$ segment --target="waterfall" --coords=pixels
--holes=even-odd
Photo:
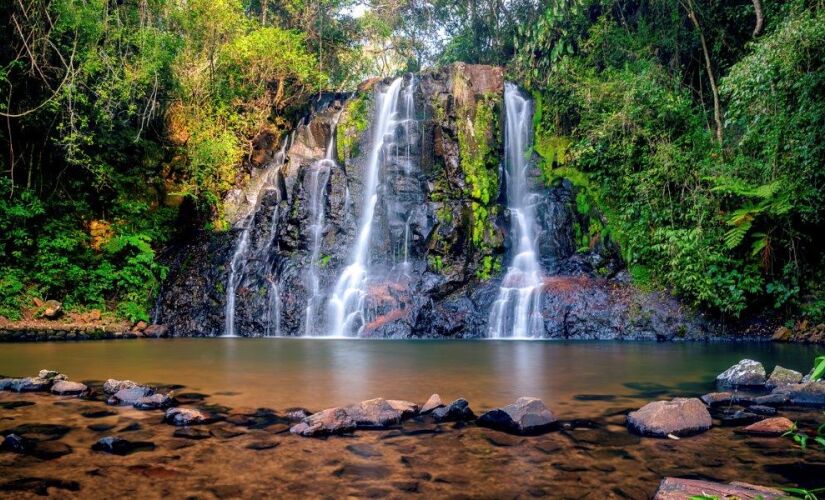
[[[403,78],[396,78],[384,91],[377,91],[375,102],[375,113],[372,121],[373,133],[371,148],[366,167],[366,176],[363,194],[363,207],[356,239],[352,250],[350,263],[343,271],[328,302],[328,320],[327,325],[333,337],[343,337],[358,333],[363,326],[365,321],[363,308],[366,295],[366,283],[368,275],[370,236],[378,197],[378,177],[384,159],[387,137],[393,135],[397,124],[396,117],[399,92]]]
[[[541,313],[541,296],[543,285],[543,274],[539,263],[536,244],[537,228],[534,212],[536,195],[529,192],[527,184],[527,172],[530,167],[528,156],[531,148],[532,132],[532,103],[523,97],[515,85],[505,83],[505,170],[507,206],[510,217],[510,236],[515,254],[503,279],[498,297],[491,310],[489,321],[489,338],[523,338],[540,337],[543,324]]]
[[[251,258],[250,245],[251,233],[253,229],[255,216],[259,208],[262,195],[265,191],[275,188],[279,172],[285,161],[286,150],[291,140],[291,136],[282,142],[281,148],[263,171],[251,181],[246,200],[249,206],[249,212],[242,220],[242,230],[230,260],[229,273],[225,290],[226,297],[225,306],[225,322],[224,337],[235,337],[235,312],[237,289],[241,285]],[[262,252],[265,258],[269,255],[275,236],[278,214],[276,206],[272,219],[269,237]],[[270,310],[267,316],[271,317],[273,313],[271,307],[279,308],[279,301],[277,297],[272,301],[272,289],[270,289]],[[272,284],[275,288],[274,293],[277,294],[277,285]],[[267,335],[271,326],[267,325]],[[277,310],[275,316],[280,314]]]
[[[327,146],[325,158],[314,163],[310,168],[311,172],[310,193],[310,209],[312,220],[310,231],[311,246],[308,277],[310,296],[307,303],[305,318],[305,336],[313,335],[316,327],[316,308],[322,298],[318,273],[318,264],[320,255],[321,239],[325,223],[326,192],[332,168],[336,166],[334,158],[335,152],[335,137],[337,123],[340,113],[334,119],[330,128],[330,136]]]

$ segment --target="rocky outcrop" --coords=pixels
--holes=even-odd
[[[316,437],[334,434],[341,434],[353,432],[356,428],[356,422],[347,412],[344,408],[331,408],[306,417],[299,423],[290,428],[291,433],[307,437]]]
[[[510,242],[507,234],[510,214],[503,208],[501,168],[503,149],[503,68],[461,63],[402,77],[396,124],[385,147],[369,241],[370,283],[364,298],[365,316],[358,326],[360,336],[384,338],[467,338],[487,336],[490,307],[496,299]],[[391,85],[388,79],[371,81],[352,96],[330,95],[319,100],[312,115],[298,125],[289,139],[272,137],[256,145],[245,190],[232,190],[225,203],[231,230],[193,235],[170,262],[171,273],[157,303],[154,320],[168,326],[168,335],[189,336],[222,335],[226,324],[227,290],[234,290],[234,331],[243,336],[326,334],[330,331],[325,312],[328,296],[349,261],[364,207],[364,173],[374,135],[374,95]],[[577,253],[573,235],[578,221],[575,208],[576,190],[568,181],[547,187],[534,160],[527,178],[537,196],[537,244],[547,278],[541,306],[546,338],[667,340],[706,338],[709,328],[666,293],[647,293],[633,288],[615,252],[602,243],[585,253]],[[321,162],[334,135],[334,162]],[[314,219],[320,210],[324,216],[317,226]],[[314,261],[313,244],[319,244]]]
[[[410,402],[398,400],[386,400],[382,398],[376,398],[345,407],[327,409],[304,418],[290,429],[291,433],[309,437],[347,433],[359,429],[382,429],[399,424],[404,420],[418,414],[419,406]]]
[[[687,436],[707,431],[712,425],[712,418],[706,407],[698,398],[675,398],[670,401],[659,401],[647,404],[639,410],[629,413],[627,419],[628,428],[633,432],[644,436],[661,437],[666,437],[670,435],[679,436]]]
[[[717,384],[723,387],[730,387],[734,388],[741,387],[755,387],[764,386],[766,382],[766,373],[765,369],[761,363],[757,361],[748,359],[744,359],[717,376]]]
[[[486,412],[479,417],[478,425],[516,434],[529,435],[540,434],[552,429],[557,420],[553,413],[539,398],[523,397],[518,399],[512,404]]]
[[[802,373],[777,365],[772,372],[770,376],[765,383],[766,387],[770,389],[787,385],[796,384],[800,383],[803,377]]]

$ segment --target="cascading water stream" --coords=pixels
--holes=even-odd
[[[340,116],[339,112],[333,121],[330,132],[330,136],[327,146],[325,158],[314,163],[310,168],[311,172],[310,195],[310,209],[312,217],[312,223],[310,227],[311,245],[308,280],[310,293],[306,309],[305,320],[305,335],[309,336],[315,334],[316,322],[316,309],[322,298],[318,273],[318,264],[320,255],[321,239],[324,227],[325,217],[326,192],[332,168],[336,166],[334,158],[335,152],[335,140],[337,121]]]
[[[507,203],[510,216],[510,232],[512,240],[518,244],[514,246],[515,254],[503,279],[498,297],[491,310],[489,321],[489,338],[530,338],[540,336],[543,323],[540,312],[543,275],[539,261],[535,239],[537,234],[534,210],[536,195],[529,192],[527,184],[527,172],[530,167],[528,156],[531,147],[532,133],[532,103],[523,97],[515,85],[506,82],[505,89],[505,113],[506,117],[505,140],[505,171],[507,190]]]
[[[385,148],[387,137],[393,134],[397,123],[394,116],[397,112],[398,97],[403,78],[397,78],[382,92],[377,93],[374,119],[372,144],[366,168],[366,181],[364,187],[363,209],[350,264],[343,271],[328,302],[328,318],[327,325],[332,337],[346,337],[359,332],[364,323],[364,300],[366,296],[366,284],[368,273],[370,237],[378,196],[378,177],[386,153]]]
[[[229,274],[226,287],[225,318],[224,337],[235,337],[235,318],[236,292],[244,277],[250,258],[250,240],[256,213],[259,207],[262,193],[267,190],[274,189],[277,178],[286,156],[286,150],[291,142],[292,136],[283,141],[281,149],[276,153],[273,159],[260,175],[253,182],[251,192],[253,197],[247,201],[251,207],[250,211],[243,220],[241,233],[230,261]],[[272,315],[279,316],[277,293],[277,286],[271,280],[270,295],[269,321]],[[270,236],[262,252],[265,256],[269,255],[274,239],[278,217],[277,208],[272,218]],[[266,328],[269,335],[271,320]],[[271,298],[275,295],[274,304]],[[273,285],[276,290],[271,290]]]

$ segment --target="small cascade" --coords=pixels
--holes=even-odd
[[[363,208],[349,265],[343,270],[328,301],[328,317],[327,326],[332,337],[344,337],[357,335],[365,323],[364,304],[367,293],[366,289],[370,259],[370,239],[378,198],[379,173],[385,160],[389,153],[396,153],[397,146],[394,140],[396,128],[398,124],[398,108],[399,94],[403,79],[398,77],[386,89],[377,92],[375,100],[375,112],[372,122],[373,135],[370,152],[367,158],[366,173],[363,191]]]
[[[242,229],[230,262],[226,289],[224,337],[236,337],[235,328],[235,317],[237,290],[243,281],[253,256],[250,242],[256,214],[264,193],[271,190],[275,190],[279,172],[284,163],[287,149],[291,142],[292,136],[283,141],[281,148],[263,171],[251,181],[246,202],[249,206],[249,212],[242,220],[241,225]],[[274,242],[278,219],[277,206],[270,222],[269,237],[260,253],[266,257],[270,254]],[[277,296],[277,285],[273,284],[275,291],[270,291],[270,311],[267,316],[278,315],[279,311],[272,311],[279,308],[279,300]],[[270,324],[268,323],[267,330],[269,335]]]
[[[543,325],[541,314],[541,296],[543,285],[543,274],[539,262],[536,239],[538,233],[534,210],[538,195],[529,191],[527,183],[527,176],[530,165],[528,157],[531,146],[532,132],[532,102],[523,97],[515,85],[505,83],[505,176],[507,188],[507,208],[510,215],[510,239],[517,244],[513,246],[514,255],[502,282],[498,297],[491,310],[489,321],[489,338],[531,338],[540,336]]]
[[[309,265],[308,288],[310,295],[307,302],[304,331],[307,336],[315,335],[317,326],[316,315],[317,308],[323,298],[320,288],[320,280],[318,274],[318,269],[322,236],[325,223],[326,192],[332,168],[336,166],[335,159],[335,145],[336,127],[340,112],[333,121],[330,131],[330,136],[326,150],[325,158],[314,163],[310,168],[311,172],[310,193],[310,209],[312,220],[309,228],[311,244]]]

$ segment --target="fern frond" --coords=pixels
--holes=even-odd
[[[731,250],[737,247],[742,241],[752,226],[752,220],[748,220],[735,226],[725,233],[724,238],[724,243],[727,248]]]

